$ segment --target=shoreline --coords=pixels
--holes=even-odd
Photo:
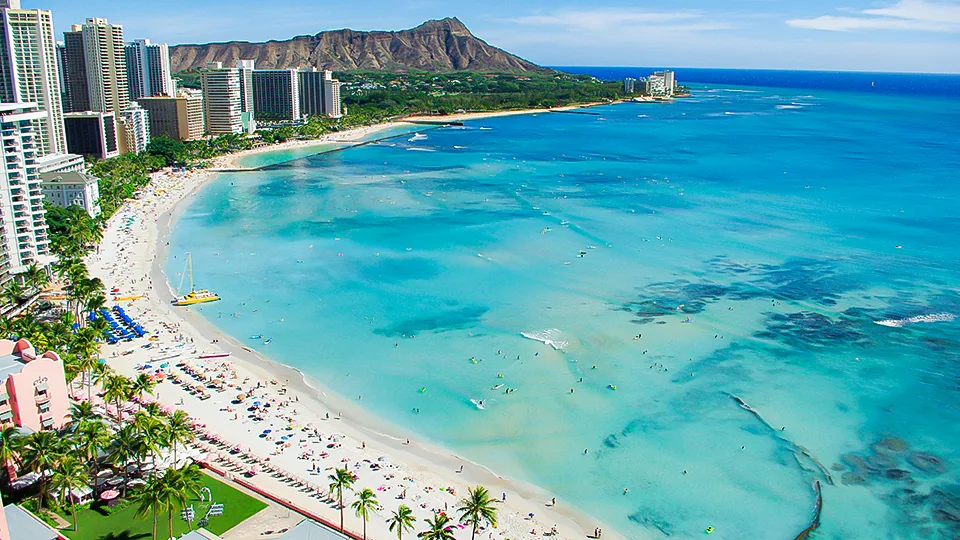
[[[504,477],[432,442],[420,440],[415,435],[385,421],[298,370],[253,351],[190,308],[175,308],[169,303],[173,295],[162,265],[168,255],[166,241],[189,202],[209,182],[218,179],[219,173],[213,168],[193,173],[155,173],[140,201],[128,201],[111,219],[105,231],[102,252],[88,257],[91,275],[100,277],[109,288],[120,287],[118,296],[145,295],[142,299],[127,303],[126,310],[138,320],[150,319],[145,326],[151,331],[161,329],[159,345],[196,343],[196,354],[231,353],[228,360],[237,373],[271,390],[270,381],[288,381],[284,395],[297,395],[295,415],[326,433],[332,428],[343,434],[343,451],[333,450],[350,462],[361,463],[364,456],[382,455],[418,486],[455,486],[458,497],[434,497],[419,507],[414,500],[405,501],[421,519],[427,507],[452,508],[466,488],[478,484],[486,486],[494,499],[501,492],[507,496],[507,503],[500,505],[500,527],[482,532],[509,538],[550,536],[549,531],[555,525],[561,538],[583,537],[601,523],[576,508],[560,501],[556,507],[548,504],[552,495],[535,485]],[[201,401],[166,380],[158,386],[154,398],[165,404],[180,407],[198,421],[212,426],[232,444],[248,444],[253,453],[274,461],[288,471],[304,474],[305,463],[268,454],[256,444],[254,431],[229,418],[231,412],[227,394],[213,394],[213,399]],[[126,356],[118,354],[131,346],[123,343],[102,348],[111,366],[128,376],[138,373],[136,365],[150,362],[150,351],[136,347]],[[316,501],[281,482],[265,482],[263,487],[335,522],[339,513],[333,506]],[[310,141],[293,141],[220,157],[214,162],[222,167],[248,155],[335,142],[323,138]],[[338,140],[359,141],[379,131],[403,125],[403,120],[335,134]],[[368,523],[372,535],[386,537],[388,533],[384,519],[397,504],[382,494],[380,500],[385,509]],[[443,119],[453,121],[552,111],[552,108],[448,116]],[[132,217],[141,230],[125,232],[128,238],[136,238],[131,246],[123,246],[121,222]],[[364,471],[358,485],[380,489],[364,480],[377,475]],[[131,247],[120,262],[109,254],[119,248],[120,253]],[[347,529],[358,529],[359,521],[348,518]],[[608,528],[610,538],[621,538],[617,532]],[[322,465],[344,466],[327,459]],[[317,480],[325,487],[326,471]],[[343,414],[343,420],[329,416],[335,412]],[[189,359],[194,365],[205,361]],[[437,117],[419,117],[434,121]]]
[[[220,160],[220,164],[208,170],[231,169],[245,169],[239,162],[241,159],[259,154],[316,146],[341,143],[349,145],[361,143],[371,135],[383,131],[408,125],[413,128],[420,122],[461,122],[508,116],[525,115],[554,112],[561,112],[602,105],[613,104],[618,102],[593,102],[584,104],[547,108],[536,108],[481,112],[468,112],[445,115],[414,115],[373,125],[356,128],[345,131],[325,134],[316,139],[302,140],[293,140],[281,143],[238,152],[218,157],[215,162]]]

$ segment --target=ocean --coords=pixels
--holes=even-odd
[[[504,474],[538,484],[631,538],[696,538],[713,526],[711,538],[792,539],[813,519],[816,482],[822,486],[823,512],[817,539],[944,538],[960,536],[960,351],[960,109],[956,98],[764,86],[692,83],[693,97],[666,104],[621,104],[589,108],[585,114],[546,113],[472,121],[461,127],[427,129],[358,148],[308,157],[290,152],[255,164],[284,161],[258,172],[225,174],[202,190],[175,225],[166,271],[176,283],[184,252],[193,252],[196,285],[215,289],[224,299],[202,309],[211,322],[260,352],[302,370],[373,414]]]

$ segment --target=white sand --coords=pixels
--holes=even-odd
[[[500,506],[500,527],[478,533],[478,538],[528,538],[544,536],[556,525],[559,538],[583,538],[601,524],[562,501],[550,507],[551,495],[536,487],[507,479],[383,422],[292,369],[264,358],[224,335],[195,312],[200,306],[187,308],[171,306],[172,293],[160,268],[171,220],[175,221],[179,203],[189,200],[204,183],[217,177],[216,172],[175,173],[167,171],[154,174],[139,200],[126,203],[108,223],[99,251],[86,259],[91,275],[102,278],[108,290],[118,287],[120,297],[144,295],[140,300],[122,302],[128,314],[158,338],[151,349],[143,349],[147,338],[103,347],[103,355],[114,369],[129,376],[136,376],[138,364],[170,362],[170,371],[195,384],[176,364],[184,361],[218,374],[247,391],[260,384],[255,400],[274,403],[262,420],[252,420],[247,408],[255,399],[247,399],[241,407],[231,403],[240,392],[234,387],[222,392],[208,389],[211,399],[202,401],[167,379],[157,386],[154,397],[163,404],[181,408],[232,445],[239,445],[284,471],[326,491],[333,467],[347,467],[360,477],[355,489],[372,488],[383,508],[368,523],[368,537],[390,539],[385,520],[400,503],[410,506],[420,520],[417,531],[433,510],[453,509],[469,485],[485,485],[496,499],[505,493],[507,501]],[[334,505],[261,471],[252,481],[262,488],[337,523],[340,515]],[[355,140],[396,124],[387,124],[335,135],[337,140]],[[181,357],[156,362],[164,349],[180,345]],[[359,532],[361,521],[347,508],[346,527]],[[230,358],[200,360],[197,355],[229,351]],[[231,167],[236,155],[218,158],[215,167]],[[292,143],[260,149],[267,152],[306,143]],[[458,538],[470,538],[469,527],[455,532]],[[276,445],[282,435],[289,435],[289,446]],[[288,421],[280,417],[292,417],[297,428],[287,431]],[[620,538],[614,530],[607,528],[605,538]],[[271,429],[270,440],[258,436],[266,429]],[[439,489],[453,486],[456,496]],[[348,504],[356,498],[351,493],[344,498]],[[300,459],[303,454],[313,452],[312,458]],[[371,470],[370,464],[380,464],[380,470]],[[320,440],[313,435],[313,427],[321,434]],[[216,304],[207,304],[206,309],[216,309]],[[406,499],[398,500],[405,488]],[[309,432],[300,429],[310,423]],[[311,472],[314,462],[319,472]]]

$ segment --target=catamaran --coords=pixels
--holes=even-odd
[[[182,296],[175,299],[172,303],[177,306],[186,306],[203,303],[218,301],[221,298],[215,293],[205,289],[195,290],[193,281],[192,258],[191,253],[187,252],[187,259],[185,265],[184,271],[181,275],[180,283],[177,290],[182,290],[183,280],[187,274],[190,278],[190,292]]]

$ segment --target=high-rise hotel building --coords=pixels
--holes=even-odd
[[[45,10],[20,8],[20,0],[0,0],[0,91],[0,102],[11,103],[33,103],[42,114],[33,120],[37,148],[41,155],[53,154],[66,151],[66,146],[63,122],[56,47],[51,11]]]
[[[82,28],[86,70],[86,79],[89,97],[89,110],[99,112],[112,112],[119,116],[130,104],[122,26],[109,24],[105,18],[88,18]]]
[[[297,121],[301,118],[298,71],[293,69],[279,70],[256,70],[252,71],[253,101],[253,110],[258,121],[268,120],[279,121]]]
[[[23,272],[32,264],[46,266],[54,259],[50,254],[48,231],[45,218],[38,160],[41,140],[36,131],[36,126],[42,124],[41,120],[47,117],[47,113],[38,109],[34,103],[0,103],[0,191],[0,284],[10,280],[15,274]]]
[[[210,62],[205,69],[201,70],[201,82],[203,97],[205,123],[207,132],[214,135],[232,133],[241,133],[243,129],[241,103],[240,76],[238,68],[224,68],[222,62]]]
[[[151,43],[149,39],[140,39],[126,45],[125,50],[125,59],[127,74],[129,97],[131,101],[144,97],[163,96],[173,97],[175,93],[174,83],[171,75],[168,45]]]

